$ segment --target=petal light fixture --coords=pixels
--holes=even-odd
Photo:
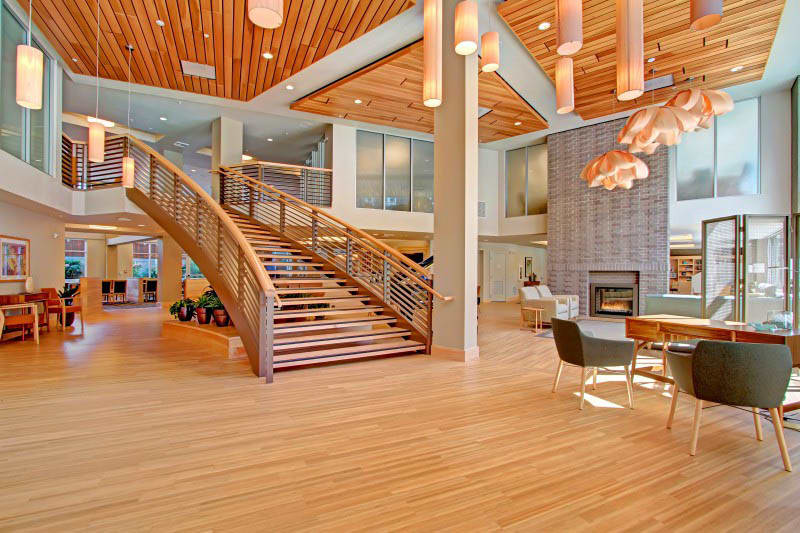
[[[90,121],[88,145],[88,158],[90,162],[99,163],[104,163],[105,141],[105,126],[99,119],[99,49],[100,27],[100,1],[97,1],[97,23],[96,46],[96,111],[94,116],[97,121]]]
[[[558,114],[565,114],[574,111],[574,85],[573,60],[571,57],[563,56],[556,60],[555,72],[557,111]]]
[[[723,0],[691,0],[690,9],[690,30],[699,31],[705,30],[719,23],[722,17],[723,7]]]
[[[557,52],[559,55],[566,56],[572,55],[581,49],[583,44],[582,25],[582,0],[557,0],[556,4],[557,16]]]
[[[612,150],[591,160],[583,169],[580,176],[591,187],[603,187],[607,190],[612,190],[616,188],[629,189],[633,186],[633,181],[649,177],[649,170],[646,164],[639,158],[628,152],[620,150]]]
[[[476,52],[478,48],[478,21],[477,4],[472,0],[463,0],[456,5],[455,14],[455,52],[460,55],[470,55]]]
[[[16,103],[25,108],[38,110],[42,108],[44,61],[43,52],[37,48],[31,46],[32,20],[32,0],[29,0],[29,16],[26,40],[26,44],[17,45],[16,56]]]
[[[282,24],[283,18],[283,0],[248,0],[248,17],[255,25],[265,29],[273,29],[278,27]]]
[[[617,82],[616,94],[620,101],[632,100],[642,95],[644,91],[644,56],[643,33],[643,0],[616,0],[616,60]]]
[[[695,115],[698,119],[698,123],[697,127],[708,129],[714,116],[719,116],[731,111],[735,105],[730,95],[722,91],[702,89],[688,89],[677,92],[665,105],[682,108]]]
[[[618,135],[617,141],[622,144],[628,144],[630,153],[643,152],[651,155],[659,145],[671,146],[680,143],[683,133],[693,131],[697,128],[699,117],[682,108],[671,106],[654,106],[635,112],[628,120]]]
[[[442,0],[424,0],[424,29],[423,52],[424,57],[423,78],[423,104],[427,107],[438,107],[442,102]]]
[[[499,69],[499,32],[491,31],[483,34],[481,38],[481,68],[482,72],[493,72]]]

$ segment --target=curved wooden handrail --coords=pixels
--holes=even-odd
[[[239,228],[217,202],[193,180],[187,176],[175,165],[156,151],[132,136],[126,135],[125,137],[139,148],[158,160],[162,165],[174,173],[182,183],[190,189],[202,199],[222,222],[235,240],[239,248],[243,250],[244,257],[255,274],[258,283],[265,295],[274,297],[275,305],[280,308],[281,303],[276,290],[263,265],[258,259],[253,249]]]
[[[453,297],[441,295],[428,284],[419,279],[418,275],[432,280],[432,273],[392,248],[358,228],[327,212],[300,199],[286,193],[270,185],[258,181],[237,171],[231,167],[221,167],[223,172],[228,172],[236,175],[236,177],[250,183],[251,186],[267,190],[273,194],[291,199],[292,202],[308,209],[317,217],[330,220],[344,227],[350,232],[350,236],[356,236],[368,242],[391,256],[397,265],[407,270],[414,270],[417,274],[407,274],[423,286],[427,292],[443,301],[451,301]],[[220,172],[218,169],[211,172]]]
[[[233,168],[257,165],[272,166],[284,168],[288,168],[302,170],[306,170],[332,173],[332,169],[317,167],[313,167],[298,165],[257,160],[253,160],[245,162],[237,164],[229,165],[225,168]]]

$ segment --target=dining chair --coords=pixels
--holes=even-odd
[[[747,407],[752,411],[757,441],[763,440],[759,409],[768,409],[771,417],[783,463],[786,471],[792,470],[783,430],[782,420],[779,411],[789,384],[792,366],[791,351],[784,345],[700,340],[691,353],[683,353],[667,348],[667,362],[676,384],[666,427],[671,429],[679,393],[684,393],[695,397],[694,419],[689,452],[693,457],[696,453],[704,401],[732,406]]]
[[[552,318],[552,325],[553,334],[559,358],[559,363],[553,385],[552,392],[556,391],[564,365],[576,366],[581,368],[581,376],[579,409],[583,410],[587,370],[593,370],[594,374],[593,388],[597,389],[597,368],[618,367],[624,367],[629,407],[634,408],[631,376],[630,369],[634,351],[634,341],[630,340],[607,339],[595,337],[590,333],[583,332],[575,321]]]
[[[61,323],[61,329],[65,331],[66,317],[67,313],[79,314],[81,323],[81,336],[85,331],[85,323],[81,305],[75,303],[79,296],[79,292],[67,299],[60,298],[55,288],[47,288],[42,290],[47,293],[47,314],[48,332],[49,330],[50,315],[57,314],[57,321],[60,317]],[[71,303],[67,303],[68,299]]]

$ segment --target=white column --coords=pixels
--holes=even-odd
[[[220,167],[219,166],[238,164],[242,162],[243,145],[243,123],[227,117],[219,117],[212,122],[212,159],[211,163],[212,177],[212,196],[215,200],[219,200],[219,176],[212,172]]]
[[[170,304],[181,297],[182,285],[181,276],[182,250],[176,241],[170,236],[165,234],[159,243],[158,250],[158,279],[159,297],[160,301],[166,304]]]
[[[478,358],[477,333],[477,266],[478,136],[478,55],[460,56],[454,52],[454,13],[457,0],[443,0],[443,102],[435,111],[435,147],[434,211],[435,289],[442,294],[454,298],[449,302],[435,301],[434,311],[432,355],[467,362]]]

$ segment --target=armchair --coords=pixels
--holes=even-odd
[[[544,285],[539,286],[521,287],[519,290],[520,303],[522,307],[532,307],[542,309],[542,322],[551,323],[553,318],[568,320],[577,317],[578,313],[578,296],[574,295],[552,295],[548,287]]]
[[[66,331],[67,313],[76,313],[80,315],[81,325],[81,336],[85,331],[85,324],[81,306],[73,304],[79,293],[75,293],[71,297],[65,298],[61,298],[55,288],[46,288],[42,290],[47,294],[47,327],[49,332],[50,315],[54,314],[61,318],[61,329]]]

